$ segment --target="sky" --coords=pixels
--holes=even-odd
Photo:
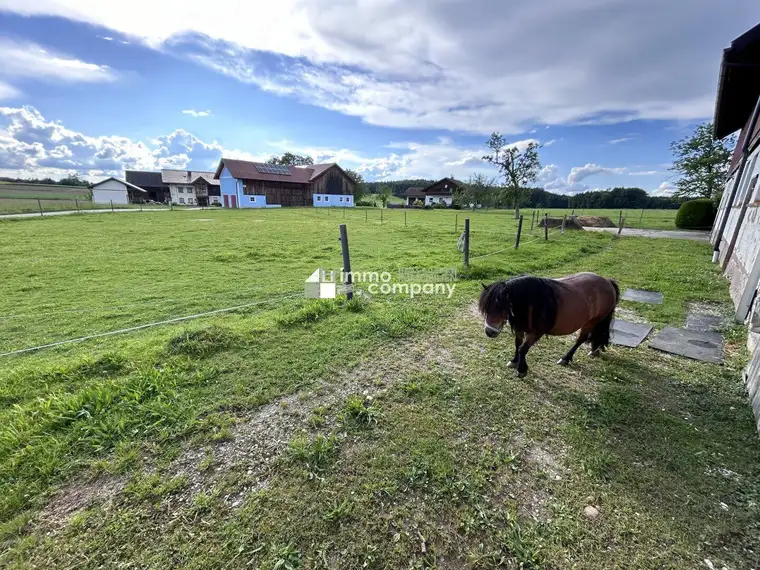
[[[434,0],[218,0],[214,2],[149,0],[0,0],[0,176],[62,177],[74,173],[93,181],[112,175],[122,177],[124,169],[215,169],[221,156],[259,161],[289,151],[359,171],[367,180],[456,177],[465,180],[478,173],[494,176],[498,173],[482,161],[488,136],[496,130],[517,146],[538,141],[542,166],[536,183],[550,191],[568,194],[617,186],[638,186],[658,196],[673,191],[670,144],[712,117],[722,49],[760,20],[760,4],[749,0]]]

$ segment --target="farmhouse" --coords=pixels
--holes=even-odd
[[[425,195],[423,192],[423,187],[409,187],[402,195],[402,197],[406,198],[406,206],[412,206],[416,201],[424,202]]]
[[[239,160],[222,158],[213,177],[220,182],[222,206],[232,208],[260,208],[285,206],[346,207],[354,207],[355,182],[336,163],[320,164],[304,167],[265,164]]]
[[[462,182],[450,177],[446,177],[422,189],[425,205],[431,205],[439,203],[444,203],[448,206],[452,205],[454,191],[464,186]]]
[[[163,182],[161,172],[130,170],[125,170],[125,180],[130,183],[139,187],[147,191],[149,195],[148,200],[161,203],[169,202],[169,186]]]
[[[92,185],[92,201],[95,203],[121,205],[132,203],[141,203],[147,200],[149,196],[148,192],[142,188],[128,182],[112,177]]]
[[[212,205],[221,203],[219,180],[214,178],[214,172],[204,171],[174,170],[162,169],[161,174],[162,182],[168,186],[171,202],[177,204],[204,206]]]
[[[760,304],[758,292],[760,277],[760,187],[758,180],[760,169],[758,162],[760,155],[760,24],[733,41],[730,47],[724,50],[720,72],[714,123],[714,137],[721,139],[741,129],[730,167],[729,179],[724,190],[711,238],[714,249],[714,259],[719,262],[730,282],[730,291],[735,307],[735,319],[740,322],[748,321],[750,329],[748,341],[753,358],[746,372],[747,387],[760,430]]]

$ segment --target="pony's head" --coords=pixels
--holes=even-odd
[[[512,309],[507,291],[505,282],[497,282],[490,285],[482,284],[483,289],[481,292],[479,300],[479,311],[483,315],[485,320],[484,327],[485,334],[490,338],[494,338],[498,336],[514,314]]]

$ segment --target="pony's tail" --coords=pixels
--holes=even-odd
[[[610,282],[614,288],[616,297],[614,306],[604,318],[596,324],[590,335],[592,350],[601,349],[603,352],[610,343],[610,333],[611,325],[615,310],[620,297],[620,290],[615,280],[609,279]]]

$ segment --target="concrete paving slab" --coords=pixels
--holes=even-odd
[[[716,363],[723,363],[723,337],[720,333],[709,331],[693,331],[670,327],[666,327],[650,341],[649,346],[657,350],[701,361]]]
[[[717,331],[724,325],[724,318],[719,315],[695,312],[688,312],[686,318],[686,322],[685,329],[693,331]]]
[[[621,299],[636,302],[656,304],[663,304],[663,293],[656,291],[651,291],[632,289],[626,289],[621,296]]]
[[[614,319],[612,323],[611,332],[611,340],[613,344],[634,348],[640,345],[651,331],[653,327],[649,324],[643,324],[630,322],[618,319]]]

